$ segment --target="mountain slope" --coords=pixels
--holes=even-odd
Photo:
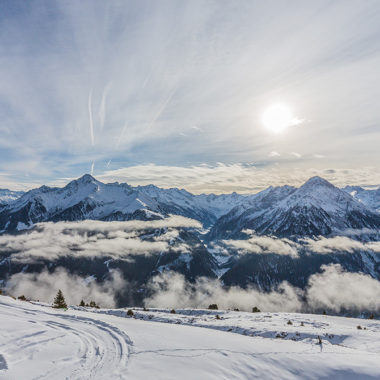
[[[133,187],[126,184],[113,183],[105,184],[87,174],[80,178],[71,182],[63,188],[53,188],[45,186],[30,191],[0,209],[0,232],[8,232],[20,230],[39,222],[50,221],[71,221],[88,219],[112,221],[116,219],[120,221],[134,219],[139,219],[143,220],[159,218],[163,218],[171,214],[186,216],[200,221],[206,226],[212,224],[218,217],[227,212],[236,205],[246,201],[249,197],[234,193],[226,195],[193,195],[184,190],[174,189],[161,189],[152,185]]]
[[[290,188],[281,188],[269,189],[259,194],[253,203],[248,203],[233,209],[227,214],[221,217],[212,228],[208,236],[209,239],[241,238],[243,229],[250,229],[259,234],[274,235],[283,237],[329,235],[347,229],[380,228],[380,215],[372,211],[351,196],[320,177],[312,177],[298,189]]]
[[[102,219],[108,217],[117,211],[121,212],[125,217],[124,221],[131,215],[138,210],[148,210],[159,215],[159,208],[156,202],[150,199],[143,197],[138,197],[135,191],[128,185],[103,184],[89,175],[85,175],[79,179],[71,182],[63,188],[51,188],[44,186],[37,189],[31,190],[15,201],[9,204],[0,211],[0,229],[7,231],[12,231],[20,229],[20,223],[23,226],[30,226],[37,222],[67,220],[71,221],[89,219]]]
[[[350,194],[351,196],[359,201],[372,210],[374,210],[378,212],[380,212],[380,187],[377,189],[371,190],[363,189],[362,187],[358,186],[347,186],[343,188],[342,189],[342,190]]]

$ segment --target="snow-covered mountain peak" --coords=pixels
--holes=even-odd
[[[329,233],[333,224],[340,228],[374,227],[378,225],[378,215],[372,215],[375,210],[357,197],[353,198],[350,194],[336,187],[321,177],[312,177],[299,188],[288,186],[270,187],[258,194],[244,195],[235,193],[218,195],[212,194],[195,195],[179,188],[163,189],[153,185],[133,187],[125,183],[102,183],[89,174],[72,181],[62,188],[55,188],[44,186],[30,191],[10,203],[3,205],[0,214],[0,229],[11,230],[21,222],[27,225],[43,221],[78,220],[89,219],[112,220],[124,220],[145,218],[146,212],[153,213],[159,217],[164,217],[170,214],[181,215],[201,221],[206,228],[214,224],[218,218],[222,218],[223,229],[240,231],[242,226],[264,232],[290,234]],[[304,229],[303,225],[313,223],[313,228]],[[374,190],[370,195],[376,198],[378,193]],[[316,228],[323,223],[323,229]]]
[[[366,228],[380,228],[380,217],[349,194],[341,190],[321,177],[312,177],[299,188],[286,187],[278,187],[265,190],[257,195],[250,201],[236,207],[217,221],[208,234],[210,239],[240,236],[242,230],[250,229],[262,234],[274,234],[280,236],[308,236],[327,235],[335,231],[351,228],[355,229]]]
[[[288,197],[284,199],[279,207],[287,209],[297,207],[313,207],[320,208],[328,212],[336,212],[339,210],[356,209],[362,207],[352,197],[321,177],[316,176],[311,178],[295,191]]]
[[[316,187],[320,187],[335,188],[335,186],[331,183],[325,179],[319,176],[313,176],[304,183],[300,188],[301,189],[311,190],[312,189]]]
[[[90,185],[94,185],[98,186],[103,183],[99,181],[89,174],[86,174],[81,177],[70,182],[65,186],[65,188],[80,187],[85,187]]]
[[[77,182],[82,183],[99,182],[99,181],[95,179],[92,175],[88,174],[84,174],[84,175],[76,180]]]

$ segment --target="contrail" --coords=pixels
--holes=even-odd
[[[177,89],[177,87],[173,87],[175,88],[170,92],[168,96],[163,103],[159,110],[151,121],[148,128],[151,128],[153,125],[157,120],[165,109],[171,100],[173,96]]]
[[[90,174],[93,175],[94,169],[94,162],[92,162],[91,169],[91,170]]]
[[[92,108],[92,92],[91,90],[89,94],[88,105],[89,119],[90,133],[91,141],[91,145],[94,146],[94,134],[93,125]]]
[[[115,146],[116,150],[119,146],[122,138],[124,134],[125,130],[127,126],[127,124],[125,124],[120,134],[116,144]]]
[[[104,126],[106,115],[106,102],[109,90],[110,90],[112,82],[109,82],[106,86],[103,91],[101,102],[99,109],[99,116],[101,129],[102,131]]]

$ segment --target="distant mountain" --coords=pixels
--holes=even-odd
[[[77,221],[88,219],[106,221],[147,220],[164,219],[171,214],[180,215],[200,221],[205,228],[202,232],[191,228],[179,228],[167,251],[152,252],[146,255],[130,254],[131,260],[117,259],[106,249],[95,257],[75,255],[75,247],[64,256],[57,258],[44,256],[38,263],[26,263],[12,258],[23,250],[11,248],[4,242],[0,259],[0,284],[12,274],[21,272],[32,273],[62,267],[81,276],[95,276],[99,282],[106,280],[112,269],[119,269],[131,286],[119,299],[121,306],[140,302],[149,290],[147,284],[152,277],[164,271],[181,272],[189,282],[201,276],[212,278],[220,277],[224,285],[255,286],[263,290],[268,290],[285,280],[296,286],[304,287],[310,275],[319,271],[323,264],[337,263],[348,271],[366,273],[380,280],[380,254],[372,250],[359,248],[346,254],[342,252],[324,253],[312,252],[303,245],[296,256],[282,255],[274,249],[261,255],[253,252],[241,253],[227,246],[227,254],[217,250],[225,244],[221,240],[248,239],[245,230],[254,230],[257,235],[285,237],[301,243],[307,237],[336,235],[347,229],[360,231],[364,229],[375,230],[379,232],[373,239],[378,239],[380,231],[380,214],[378,210],[378,190],[369,191],[358,187],[339,189],[321,177],[313,177],[298,188],[290,186],[271,187],[259,193],[250,195],[229,194],[219,195],[194,195],[178,188],[164,189],[151,185],[134,187],[124,183],[114,183],[104,184],[87,174],[61,188],[43,186],[19,195],[0,206],[0,233],[30,234],[39,229],[33,225],[40,222]],[[165,228],[140,232],[142,239],[154,239],[165,234]],[[184,243],[189,251],[183,253],[179,248]]]
[[[6,189],[0,189],[0,206],[7,204],[21,197],[24,193],[25,192],[19,191],[14,191]]]
[[[358,186],[347,186],[343,188],[342,189],[342,190],[350,194],[351,196],[365,205],[369,208],[378,212],[380,212],[380,187],[377,189],[371,190],[363,189],[362,187]]]
[[[109,221],[122,221],[134,219],[148,220],[166,217],[170,214],[180,215],[198,220],[206,226],[212,225],[217,218],[226,213],[233,207],[246,201],[249,197],[234,193],[225,195],[194,195],[184,190],[175,189],[162,189],[152,185],[133,187],[127,184],[111,183],[105,184],[87,174],[63,187],[59,188],[43,186],[25,193],[19,198],[7,204],[0,209],[0,232],[9,232],[27,228],[38,222],[55,221],[75,221],[89,219]]]
[[[365,190],[360,187],[340,189],[320,177],[313,177],[299,188],[289,186],[271,187],[257,194],[243,195],[234,193],[221,195],[209,194],[194,195],[186,191],[175,188],[169,189],[162,189],[153,185],[134,187],[124,183],[103,183],[88,174],[72,181],[62,188],[44,186],[24,193],[4,190],[4,197],[8,197],[8,202],[0,206],[0,232],[16,231],[30,227],[35,223],[49,221],[73,221],[89,219],[108,221],[119,221],[135,219],[145,220],[166,218],[169,214],[180,215],[198,220],[206,227],[212,227],[207,237],[210,240],[242,237],[242,229],[254,229],[258,234],[273,234],[279,236],[304,236],[327,235],[343,229],[380,228],[380,214],[376,211],[380,203],[380,190]]]
[[[378,263],[380,257],[369,252],[357,252],[344,254],[340,253],[327,255],[315,253],[302,254],[297,258],[293,258],[274,254],[268,255],[244,255],[238,258],[234,264],[224,273],[221,279],[226,286],[255,286],[261,290],[268,291],[272,289],[281,282],[286,281],[295,286],[303,288],[307,285],[309,277],[313,274],[320,272],[322,265],[339,264],[348,272],[358,272],[365,273],[380,281],[380,267]]]
[[[380,228],[380,215],[370,209],[347,193],[320,177],[312,177],[299,188],[288,187],[270,188],[258,194],[254,199],[234,208],[230,212],[218,219],[211,229],[208,235],[208,240],[242,237],[242,230],[251,229],[262,235],[274,235],[283,237],[324,236],[347,229]]]

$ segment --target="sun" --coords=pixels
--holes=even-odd
[[[266,108],[262,116],[262,123],[267,129],[273,133],[280,133],[284,131],[293,124],[294,116],[293,118],[292,112],[290,108],[282,104],[275,104]]]

